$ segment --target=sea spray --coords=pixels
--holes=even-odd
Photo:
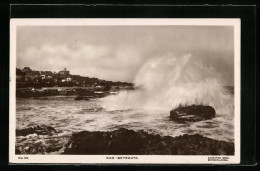
[[[117,95],[109,96],[103,99],[102,98],[103,107],[109,110],[140,109],[159,110],[169,111],[180,105],[185,105],[198,104],[209,105],[215,108],[217,114],[233,114],[233,98],[225,89],[216,75],[217,74],[212,67],[208,67],[204,65],[189,54],[186,55],[181,57],[177,57],[170,55],[158,58],[153,58],[145,63],[138,72],[134,80],[135,90],[133,91],[122,91]]]

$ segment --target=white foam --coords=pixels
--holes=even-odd
[[[217,113],[224,114],[233,114],[233,98],[224,88],[217,76],[218,74],[211,68],[203,65],[189,54],[182,57],[178,57],[170,55],[159,58],[154,58],[150,60],[142,66],[135,78],[134,84],[137,90],[133,91],[125,91],[121,92],[117,95],[105,97],[103,100],[103,107],[108,110],[138,109],[153,109],[170,111],[172,109],[180,105],[195,104],[200,104],[209,105],[215,108]]]

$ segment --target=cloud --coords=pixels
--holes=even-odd
[[[97,77],[102,79],[106,79],[116,81],[132,81],[136,71],[142,64],[142,60],[144,60],[135,50],[130,47],[118,47],[115,51],[114,47],[83,44],[73,46],[69,46],[66,44],[55,45],[53,44],[46,44],[38,48],[34,47],[30,47],[26,49],[22,54],[18,54],[18,67],[31,66],[33,65],[33,69],[42,70],[48,70],[57,71],[57,69],[61,69],[66,68],[70,70],[72,74],[79,74],[83,76]]]
[[[120,27],[122,26],[112,27],[101,26],[93,27],[49,27],[22,27],[18,29],[17,38],[17,66],[20,68],[28,66],[36,70],[45,70],[58,71],[66,68],[71,71],[71,74],[75,74],[109,80],[116,81],[125,81],[132,82],[138,71],[146,61],[152,58],[158,58],[170,54],[177,56],[182,56],[190,52],[193,57],[202,62],[203,64],[214,68],[229,85],[233,83],[234,56],[233,49],[233,31],[232,27],[216,27],[168,26],[152,27],[146,26],[132,27]]]

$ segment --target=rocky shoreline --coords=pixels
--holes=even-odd
[[[18,88],[16,91],[16,97],[19,98],[34,98],[50,96],[70,96],[72,95],[80,97],[79,98],[75,100],[81,100],[81,97],[96,98],[101,98],[110,95],[119,93],[119,91],[126,90],[134,90],[134,86],[126,86],[122,87],[116,86],[108,87],[110,86],[102,86],[98,87],[55,87],[35,88]]]
[[[234,155],[234,143],[216,140],[204,137],[198,134],[192,135],[185,134],[181,136],[175,137],[155,135],[142,131],[135,131],[122,128],[114,131],[108,132],[93,132],[83,131],[73,134],[71,138],[65,147],[64,154],[102,154],[125,155]]]
[[[23,136],[25,137],[31,135],[40,136],[45,135],[48,139],[47,143],[39,144],[28,144],[24,146],[16,147],[16,154],[47,154],[56,151],[56,154],[77,155],[92,155],[96,154],[105,155],[111,154],[112,155],[234,155],[234,143],[216,140],[202,136],[198,134],[190,135],[186,134],[177,137],[163,136],[151,134],[141,130],[137,131],[130,130],[123,128],[114,131],[106,132],[102,132],[96,131],[92,132],[86,131],[77,132],[68,137],[67,143],[61,144],[57,135],[60,132],[49,126],[37,126],[19,130],[16,130],[16,136]]]

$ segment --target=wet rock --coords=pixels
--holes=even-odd
[[[234,155],[234,143],[216,140],[204,137],[198,134],[192,135],[188,135],[186,134],[182,136],[176,137],[163,136],[150,134],[146,132],[142,131],[133,131],[122,128],[116,131],[108,132],[93,132],[83,131],[73,134],[69,142],[65,145],[64,154],[103,154],[126,155]]]
[[[78,101],[79,100],[89,100],[89,98],[85,96],[77,96],[74,100]]]
[[[26,136],[30,134],[45,135],[52,135],[58,132],[53,127],[49,126],[41,125],[43,126],[36,125],[38,126],[33,127],[29,127],[24,129],[16,130],[16,136]]]
[[[65,144],[62,142],[57,141],[59,140],[52,140],[55,138],[59,139],[55,136],[50,137],[52,136],[45,138],[49,140],[43,141],[37,141],[28,142],[25,144],[18,144],[20,145],[15,147],[16,151],[16,154],[45,154],[53,152],[58,152],[62,149]]]
[[[28,144],[25,146],[16,147],[15,152],[15,154],[44,154],[46,150],[45,149],[44,145],[41,143],[35,143],[33,144]]]
[[[53,147],[50,146],[46,148],[46,152],[50,153],[51,152],[59,151],[62,147],[63,146]]]
[[[210,106],[196,105],[190,105],[188,106],[179,106],[179,107],[175,109],[170,111],[170,119],[174,121],[182,123],[185,122],[193,122],[205,120],[214,118],[216,113],[214,108]]]
[[[15,154],[21,154],[21,151],[19,149],[15,149]]]

